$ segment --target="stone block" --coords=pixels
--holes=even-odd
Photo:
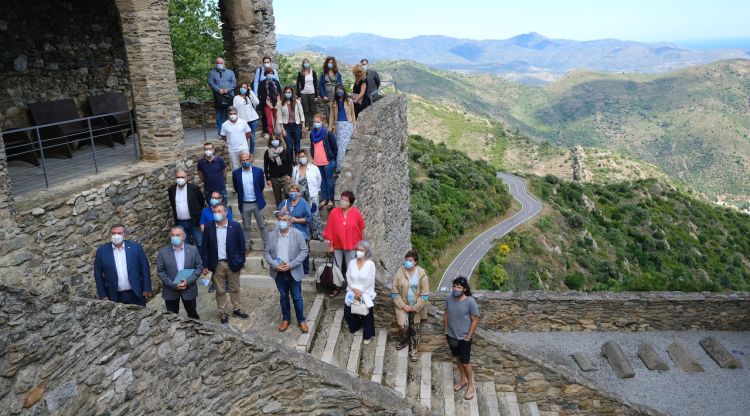
[[[619,378],[632,378],[635,374],[627,358],[619,345],[615,341],[611,340],[605,343],[602,347],[602,352]]]
[[[669,369],[668,365],[664,362],[655,350],[651,345],[646,343],[642,343],[639,348],[638,355],[643,362],[649,370],[655,370],[664,371]]]
[[[587,354],[583,352],[577,352],[571,355],[582,370],[586,372],[593,371],[597,371],[598,367],[595,365]]]
[[[671,359],[685,372],[703,372],[704,370],[700,364],[684,346],[678,342],[674,342],[668,347],[667,351]]]
[[[735,369],[742,368],[742,365],[739,360],[730,353],[719,341],[712,337],[708,337],[703,339],[699,342],[708,355],[722,368],[726,368]]]

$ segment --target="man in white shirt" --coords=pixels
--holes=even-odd
[[[241,168],[240,159],[240,152],[249,150],[249,142],[251,138],[252,131],[247,122],[238,117],[236,108],[231,105],[228,109],[229,119],[222,124],[220,136],[222,140],[227,142],[230,161],[233,170]]]
[[[121,224],[116,224],[110,227],[110,243],[105,243],[97,249],[95,257],[94,274],[98,298],[126,304],[133,304],[145,306],[146,300],[151,294],[150,266],[142,246],[136,242],[125,239],[125,227]]]
[[[187,181],[189,177],[187,173],[184,169],[177,169],[175,172],[175,183],[168,188],[168,195],[172,210],[174,221],[174,225],[182,227],[185,231],[187,237],[186,242],[200,248],[202,241],[202,233],[200,225],[200,219],[202,210],[205,204],[205,197],[198,186]]]

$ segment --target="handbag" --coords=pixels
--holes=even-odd
[[[336,263],[335,256],[328,254],[324,267],[318,270],[316,278],[318,283],[325,286],[333,286],[338,287],[342,286],[344,279],[339,267]]]
[[[368,308],[365,303],[358,299],[355,299],[350,306],[351,313],[358,315],[366,316],[369,312]]]
[[[217,109],[225,109],[233,105],[233,97],[228,94],[224,95],[214,92],[214,107]]]

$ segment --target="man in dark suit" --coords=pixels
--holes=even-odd
[[[216,290],[215,294],[220,316],[220,321],[223,325],[228,323],[228,315],[225,308],[227,301],[227,291],[230,297],[234,316],[246,319],[250,316],[242,311],[240,305],[240,286],[239,282],[240,272],[245,262],[245,241],[240,224],[234,221],[229,221],[226,217],[226,208],[222,203],[213,207],[214,221],[205,225],[203,235],[203,244],[201,252],[203,257],[203,272],[206,276],[210,270],[212,274],[212,279]]]
[[[197,310],[197,304],[196,299],[198,294],[197,285],[197,279],[201,276],[203,269],[202,259],[197,247],[185,243],[185,232],[181,227],[175,226],[170,229],[170,244],[160,249],[157,255],[157,273],[163,284],[162,295],[168,311],[179,315],[180,298],[190,319],[200,319]],[[173,283],[180,271],[185,269],[194,269],[193,273],[177,284]]]
[[[263,194],[263,190],[266,183],[263,169],[253,166],[253,155],[248,152],[244,151],[240,153],[240,159],[242,167],[237,169],[232,172],[232,177],[233,187],[238,197],[238,205],[242,220],[242,227],[247,244],[246,253],[250,251],[250,229],[253,215],[255,217],[265,249],[268,241],[268,235],[263,210],[266,205]]]
[[[120,224],[110,226],[110,235],[111,243],[107,243],[98,248],[95,255],[94,274],[98,298],[121,303],[145,306],[146,298],[150,296],[152,291],[149,262],[141,245],[133,241],[125,240],[125,226]]]
[[[185,231],[187,237],[187,241],[197,247],[201,246],[202,235],[199,222],[200,220],[201,211],[205,205],[205,197],[198,186],[188,182],[188,176],[185,170],[181,169],[177,169],[175,173],[176,178],[175,183],[168,188],[168,194],[174,219],[174,225],[182,227]]]

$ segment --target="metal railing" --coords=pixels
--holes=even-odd
[[[373,100],[372,99],[377,97],[385,90],[391,87],[393,87],[394,91],[398,94],[397,84],[395,80],[385,80],[387,81],[382,81],[379,88],[369,94],[370,96],[371,101]]]
[[[98,174],[106,163],[140,160],[140,148],[132,112],[128,110],[3,131],[0,131],[0,137],[4,142],[9,174],[15,195],[43,188],[48,188],[54,184],[92,174]],[[121,150],[133,145],[133,157],[127,157]],[[27,167],[12,163],[14,160],[26,162],[35,166]],[[118,121],[116,116],[127,115],[127,121]],[[90,145],[90,150],[82,151],[82,146]],[[39,185],[43,177],[43,187]]]

